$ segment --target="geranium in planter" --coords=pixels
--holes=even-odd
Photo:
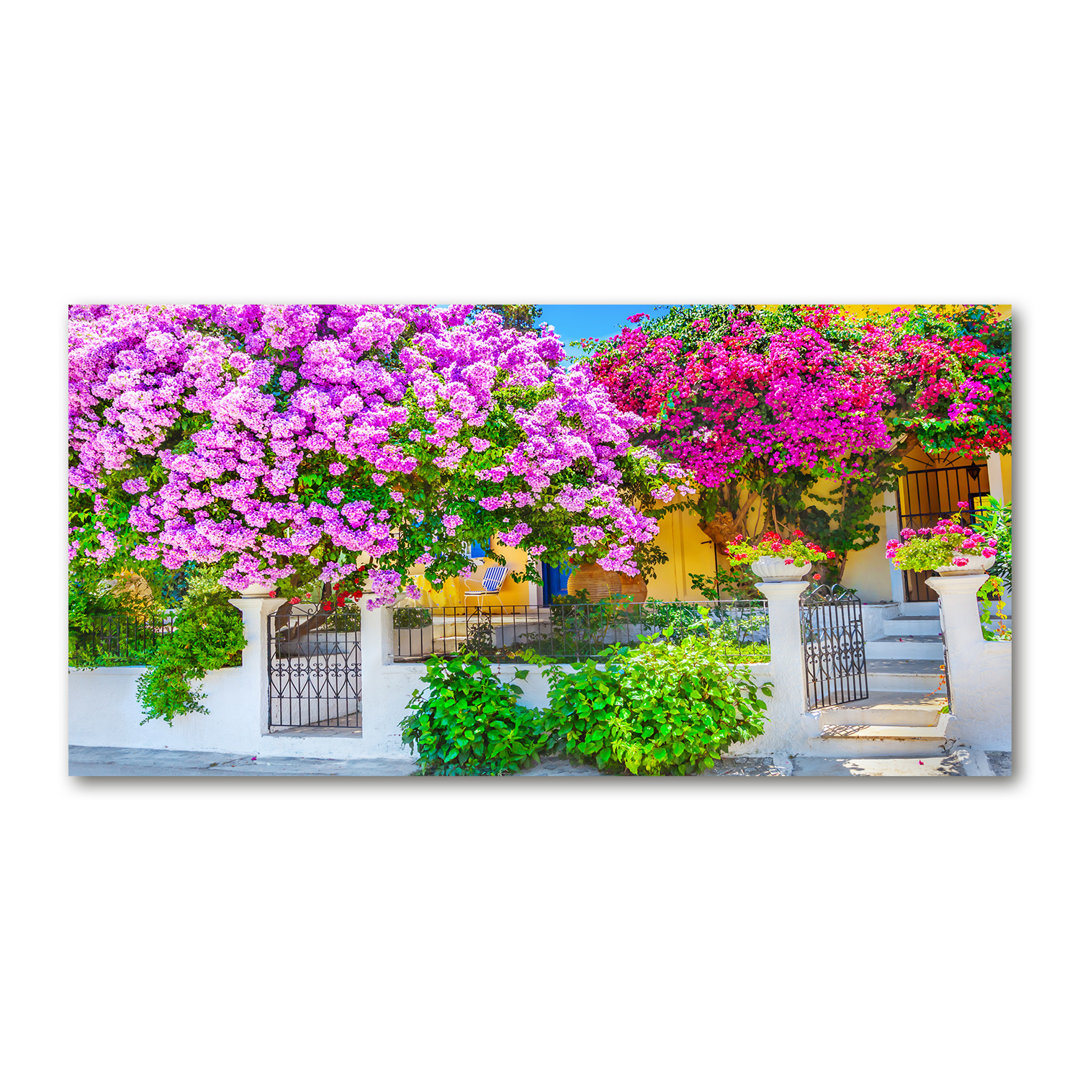
[[[948,518],[942,518],[934,526],[917,529],[901,529],[900,538],[889,539],[885,552],[898,569],[917,571],[935,570],[939,575],[977,574],[985,572],[992,566],[997,554],[997,541],[978,532],[971,527],[962,525],[959,512]],[[968,509],[968,503],[961,502],[957,504],[961,511]]]
[[[786,540],[778,533],[765,531],[760,542],[753,544],[746,542],[741,535],[736,535],[734,543],[728,546],[728,553],[733,563],[749,563],[752,571],[763,581],[797,580],[805,577],[813,562],[836,558],[836,552],[826,551],[814,542],[807,539],[801,530],[795,529],[791,539]]]

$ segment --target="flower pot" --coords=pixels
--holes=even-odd
[[[994,563],[996,556],[986,557],[980,555],[967,556],[968,560],[967,564],[963,566],[957,566],[950,564],[934,568],[937,575],[944,576],[960,576],[986,573]]]
[[[254,585],[237,591],[239,595],[246,598],[270,598],[270,589],[260,585],[256,586]]]
[[[804,578],[810,569],[812,564],[808,562],[802,564],[794,563],[788,564],[783,557],[775,556],[759,558],[750,564],[751,570],[763,581],[767,582],[797,580]]]
[[[596,602],[618,594],[630,596],[633,602],[643,603],[647,596],[647,586],[641,574],[632,578],[619,572],[609,571],[594,563],[588,563],[575,568],[567,584],[568,593],[572,594],[580,590],[587,590],[590,602]]]

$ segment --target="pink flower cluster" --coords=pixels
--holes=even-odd
[[[102,306],[71,309],[69,338],[71,484],[76,493],[95,494],[95,518],[73,540],[75,551],[104,559],[117,550],[117,538],[102,525],[107,514],[127,516],[126,550],[174,569],[189,561],[218,564],[227,587],[269,586],[316,572],[350,573],[359,565],[380,602],[389,602],[421,554],[445,576],[461,568],[461,535],[525,538],[554,550],[580,544],[571,527],[596,523],[584,553],[627,573],[636,573],[635,546],[655,538],[657,522],[638,507],[650,490],[686,494],[683,470],[630,443],[642,420],[619,410],[582,367],[569,367],[555,333],[525,334],[509,329],[490,311],[473,318],[469,306],[188,305],[163,307]]]

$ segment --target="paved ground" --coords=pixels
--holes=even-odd
[[[230,756],[205,752],[74,746],[69,748],[69,774],[73,776],[364,776],[368,777],[407,776],[414,773],[414,765],[407,760],[386,758],[355,761],[323,758]],[[1011,754],[1006,752],[976,752],[960,749],[945,757],[863,759],[803,757],[726,757],[708,776],[1011,776]],[[597,769],[552,756],[520,774],[524,777],[551,776],[599,776]]]

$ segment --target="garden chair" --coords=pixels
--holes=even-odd
[[[480,588],[466,588],[463,599],[467,607],[469,597],[477,597],[477,609],[480,609],[483,596],[498,596],[506,579],[508,567],[499,565],[494,565],[487,568],[484,572]],[[470,578],[466,584],[474,584]]]

